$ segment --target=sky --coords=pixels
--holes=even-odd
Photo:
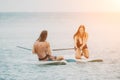
[[[120,12],[120,0],[0,0],[0,12]]]

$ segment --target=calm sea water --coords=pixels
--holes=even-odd
[[[0,80],[74,80],[120,80],[120,31],[119,33],[120,27],[120,13],[0,13]],[[52,66],[46,65],[48,66],[38,64],[37,60],[37,56],[32,54],[31,51],[29,51],[17,48],[16,46],[22,46],[31,49],[33,44],[38,37],[41,31],[45,29],[46,31],[47,29],[49,34],[47,39],[50,43],[52,49],[61,48],[69,48],[73,47],[73,35],[76,31],[78,27],[80,24],[84,24],[86,26],[86,30],[89,34],[88,45],[89,46],[90,58],[99,58],[104,60],[104,62],[100,63],[80,63],[82,64],[71,63],[66,65],[56,66]],[[56,52],[52,51],[54,55],[62,55],[66,57],[64,58],[73,58],[75,53],[72,49],[67,51],[60,51]]]

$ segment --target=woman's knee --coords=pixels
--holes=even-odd
[[[77,56],[76,54],[75,58],[77,59],[81,59],[81,56]]]
[[[89,58],[89,55],[85,55],[86,58]]]
[[[89,58],[89,54],[88,50],[85,50],[84,52],[84,56],[87,58]]]
[[[62,56],[57,56],[56,60],[64,60],[64,57]]]

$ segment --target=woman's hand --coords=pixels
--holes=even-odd
[[[75,52],[78,48],[79,47],[74,47]]]
[[[81,46],[80,49],[81,51],[83,48],[83,46]]]

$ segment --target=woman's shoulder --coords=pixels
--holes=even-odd
[[[79,35],[77,35],[73,37],[75,38],[73,39],[78,39],[79,37]]]
[[[47,41],[45,41],[46,46],[49,47],[50,47],[50,43]]]
[[[37,41],[36,39],[35,43],[39,43],[38,39]]]
[[[36,45],[40,42],[38,41],[36,41],[35,40],[34,45]]]
[[[47,41],[44,42],[49,45],[50,43]]]
[[[37,41],[34,42],[34,44],[39,44],[37,43],[42,44],[49,44],[49,42],[47,41],[41,42],[37,40]]]

